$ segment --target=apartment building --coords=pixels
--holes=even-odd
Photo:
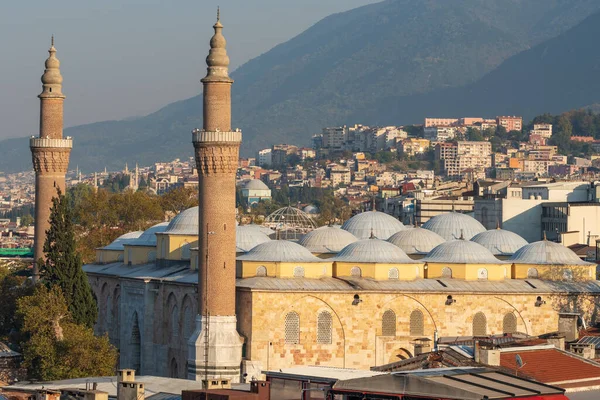
[[[450,140],[455,138],[456,134],[460,131],[460,127],[440,126],[435,126],[429,127],[424,128],[424,138],[431,141],[440,142]]]
[[[498,116],[496,119],[498,125],[503,127],[508,131],[522,131],[522,117],[514,116]]]
[[[430,145],[430,141],[426,139],[414,138],[407,138],[398,143],[398,151],[405,154],[409,156],[415,156],[416,154],[420,154],[425,152],[429,149]]]
[[[462,171],[469,170],[482,172],[487,168],[491,167],[491,143],[483,141],[479,142],[469,141],[460,141],[456,143],[438,143],[435,148],[435,153],[436,159],[440,161],[447,176],[460,176]]]
[[[534,125],[533,129],[529,131],[530,136],[537,136],[542,137],[547,139],[551,137],[552,135],[552,124],[544,123],[540,123],[542,124],[534,124]]]

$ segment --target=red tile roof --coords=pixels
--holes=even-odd
[[[534,350],[520,349],[517,351],[503,351],[500,356],[500,365],[514,371],[517,369],[516,362],[516,354],[520,355],[524,365],[518,370],[519,374],[523,374],[546,384],[558,384],[562,382],[566,383],[570,381],[600,379],[600,364],[557,349],[540,349]],[[581,386],[588,386],[588,382],[581,382]]]

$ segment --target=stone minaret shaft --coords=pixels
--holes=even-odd
[[[199,258],[198,311],[200,315],[195,334],[190,343],[190,355],[188,375],[190,379],[200,379],[220,377],[228,377],[235,382],[239,381],[242,342],[236,330],[235,301],[236,279],[236,258],[235,181],[242,135],[240,130],[231,131],[231,86],[233,81],[228,75],[229,60],[226,50],[226,41],[222,34],[222,25],[218,16],[214,28],[215,32],[210,42],[210,52],[206,59],[208,73],[203,79],[203,129],[193,131],[193,141],[199,178]]]
[[[56,50],[54,46],[54,38],[49,51],[49,56],[45,63],[45,71],[41,78],[43,89],[40,95],[40,124],[39,137],[31,137],[30,142],[34,170],[36,174],[35,201],[34,273],[34,280],[38,280],[39,272],[37,260],[44,257],[43,248],[46,235],[46,231],[49,227],[49,217],[52,204],[52,198],[56,196],[58,187],[64,194],[65,190],[65,177],[68,167],[70,152],[72,148],[72,140],[69,138],[63,139],[63,105],[65,97],[62,92],[62,77],[60,73],[60,63],[56,56]]]

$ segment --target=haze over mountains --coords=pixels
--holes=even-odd
[[[600,33],[600,2],[592,0],[389,0],[327,17],[293,39],[248,62],[233,73],[233,125],[244,130],[242,154],[248,156],[258,149],[276,143],[309,144],[311,136],[325,126],[356,123],[373,124],[396,124],[419,123],[426,116],[520,114],[527,119],[544,112],[558,112],[600,102],[600,55],[593,44]],[[70,163],[85,169],[121,168],[126,161],[144,164],[192,155],[191,129],[202,126],[202,102],[199,96],[171,104],[148,116],[120,121],[110,121],[68,128],[64,133],[75,140]],[[11,139],[0,142],[5,156],[0,159],[0,171],[28,170],[31,166],[27,139]],[[203,76],[204,66],[198,66],[199,78]]]

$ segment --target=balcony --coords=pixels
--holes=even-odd
[[[238,142],[238,143],[242,141],[242,133],[240,129],[236,129],[235,131],[225,132],[227,131],[206,131],[198,129],[192,130],[192,140],[194,143],[219,142]]]
[[[69,148],[69,149],[73,147],[73,142],[71,137],[69,137],[62,139],[43,138],[35,137],[30,137],[30,147],[33,148]]]

